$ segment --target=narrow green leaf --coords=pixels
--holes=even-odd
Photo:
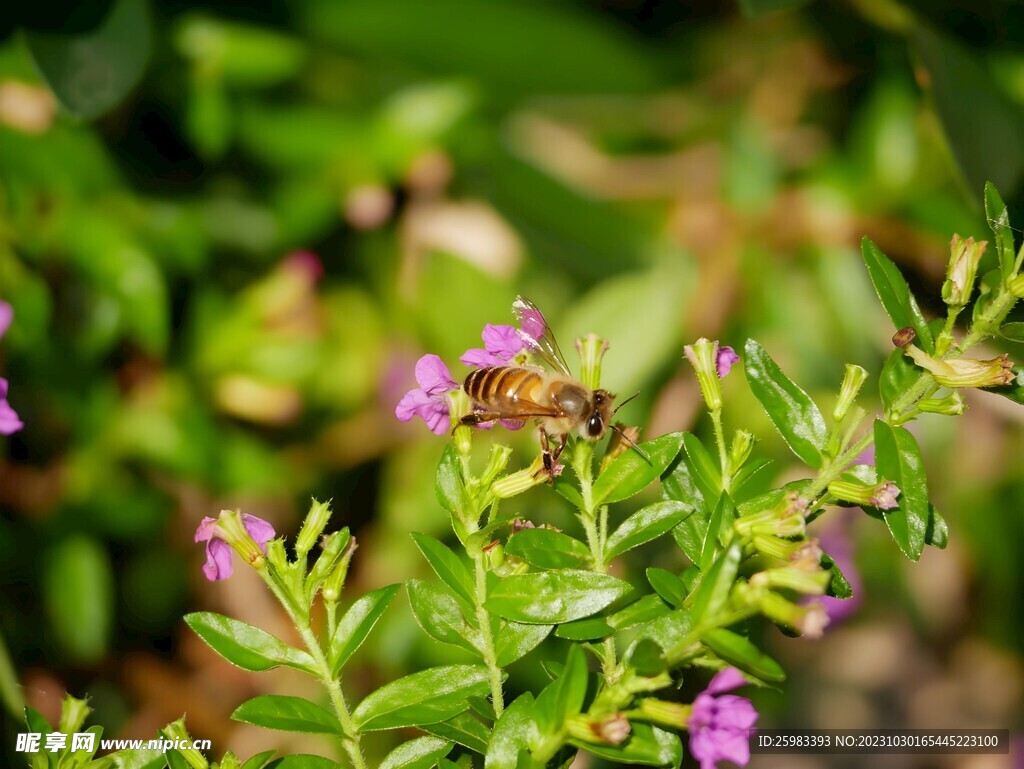
[[[1000,336],[1010,341],[1024,343],[1024,322],[1011,322],[1002,324],[999,330]]]
[[[555,631],[555,637],[573,641],[585,641],[602,639],[614,631],[604,617],[592,617],[558,625]]]
[[[615,763],[655,766],[678,767],[682,760],[683,752],[681,741],[676,734],[645,723],[633,721],[629,738],[618,745],[606,745],[581,741],[570,738],[569,743],[599,757]]]
[[[657,642],[650,638],[644,638],[631,647],[627,655],[627,664],[635,669],[639,675],[649,677],[655,676],[667,670],[667,664],[663,649]]]
[[[607,538],[605,556],[606,561],[665,534],[681,522],[685,518],[692,513],[692,509],[682,503],[674,501],[668,501],[648,505],[630,516]]]
[[[1015,260],[1014,235],[1009,223],[1009,217],[1007,207],[995,186],[989,181],[984,184],[984,204],[986,217],[995,237],[995,243],[1002,279],[1004,284],[1013,277],[1015,266]],[[1021,326],[1024,331],[1024,324],[1012,324]]]
[[[928,526],[925,535],[925,544],[935,547],[939,549],[944,549],[948,543],[948,526],[944,519],[932,505],[929,505],[929,517]]]
[[[510,537],[505,548],[506,554],[518,557],[539,568],[544,569],[575,568],[586,565],[590,560],[590,549],[582,542],[561,532],[545,528],[524,529]]]
[[[262,769],[274,754],[276,751],[272,749],[253,755],[243,763],[241,769]]]
[[[903,349],[894,349],[889,355],[882,369],[879,380],[879,391],[883,405],[888,409],[926,373],[916,366],[910,358],[904,354]]]
[[[330,645],[330,657],[333,674],[337,675],[351,656],[362,644],[390,603],[401,585],[395,584],[374,590],[356,600],[339,622]]]
[[[844,600],[852,597],[853,593],[851,585],[839,567],[828,553],[823,553],[821,560],[821,568],[831,571],[831,578],[827,592],[827,595]]]
[[[459,458],[453,446],[449,443],[445,448],[438,466],[435,484],[435,493],[440,504],[457,518],[465,514],[465,487]]]
[[[485,725],[467,713],[462,713],[448,720],[432,724],[421,725],[421,728],[429,733],[454,742],[482,755],[486,753],[490,732]]]
[[[318,755],[304,754],[294,754],[279,758],[266,765],[265,769],[337,769],[338,765],[336,762]]]
[[[426,669],[389,683],[367,696],[354,710],[352,716],[357,727],[362,731],[371,731],[429,724],[445,721],[465,711],[468,706],[467,697],[489,692],[487,667],[472,665],[452,665]]]
[[[785,375],[783,371],[755,340],[749,339],[746,344],[745,371],[751,390],[767,413],[776,428],[796,455],[807,464],[816,468],[821,467],[822,461],[821,453],[827,441],[827,430],[821,412],[808,395]]]
[[[495,725],[485,755],[485,769],[517,769],[521,752],[526,751],[529,745],[537,736],[537,728],[534,717],[534,697],[529,691],[520,696],[507,707]]]
[[[656,567],[646,569],[646,578],[660,598],[676,609],[681,608],[686,598],[687,591],[678,576],[664,569]]]
[[[504,623],[495,640],[495,649],[498,667],[504,667],[509,665],[523,657],[539,645],[550,633],[552,629],[552,625],[527,624],[509,621]]]
[[[438,540],[428,535],[415,532],[411,535],[421,552],[439,578],[454,591],[456,596],[468,611],[474,611],[475,605],[474,594],[475,588],[473,579],[468,569],[461,559],[449,548]]]
[[[416,621],[427,635],[440,642],[453,645],[468,651],[476,656],[480,656],[479,648],[481,641],[479,632],[467,622],[457,601],[449,592],[428,583],[414,579],[407,582],[407,592]]]
[[[422,736],[411,740],[396,747],[387,755],[379,765],[379,769],[430,769],[442,758],[450,752],[452,743],[447,740],[432,736]]]
[[[688,432],[684,434],[683,443],[694,483],[705,501],[716,500],[722,489],[722,482],[721,471],[716,460],[714,460],[708,450],[696,435]]]
[[[733,544],[726,550],[720,553],[710,568],[704,572],[699,585],[689,596],[688,604],[691,608],[692,613],[699,623],[705,616],[713,616],[724,604],[737,575],[742,553],[739,544]]]
[[[904,428],[891,426],[877,419],[874,428],[876,466],[880,476],[894,482],[901,491],[898,508],[884,512],[884,519],[895,541],[905,555],[913,560],[918,560],[923,549],[930,512],[925,473],[920,450],[912,434]]]
[[[337,735],[341,734],[340,726],[335,716],[320,706],[299,697],[278,695],[261,695],[242,703],[232,714],[232,719],[266,728],[294,732],[330,734]]]
[[[565,479],[561,477],[556,479],[553,485],[555,491],[572,504],[578,510],[583,510],[585,506],[584,501],[578,489]]]
[[[747,638],[724,628],[718,628],[705,633],[702,640],[707,647],[722,660],[767,683],[779,683],[786,679],[785,671],[776,661],[759,649]]]
[[[314,674],[315,668],[313,660],[307,653],[286,644],[267,632],[248,624],[223,615],[210,612],[199,612],[186,615],[184,620],[207,644],[232,664],[249,671],[265,671],[282,665],[302,670]]]
[[[628,583],[606,574],[567,569],[556,571],[512,576],[504,579],[495,586],[486,603],[487,609],[501,616],[515,621],[536,624],[558,624],[593,615],[629,593],[633,589]]]
[[[637,452],[629,450],[612,460],[595,482],[592,488],[594,505],[608,504],[626,499],[641,491],[662,474],[677,456],[682,446],[682,433],[671,433],[639,444],[647,455],[647,460]]]
[[[610,616],[607,621],[610,626],[617,630],[628,628],[655,619],[668,613],[671,609],[660,596],[648,594]]]
[[[734,476],[732,484],[731,495],[734,501],[738,503],[750,498],[755,495],[764,491],[769,482],[767,471],[773,463],[769,460],[761,458],[755,458],[746,463]]]
[[[559,676],[538,695],[534,709],[536,723],[542,733],[553,734],[562,730],[565,719],[580,712],[586,695],[588,674],[586,662],[582,648],[574,644],[569,650],[565,666]]]
[[[916,334],[916,344],[930,353],[934,352],[933,335],[905,279],[897,266],[868,239],[864,238],[862,242],[862,255],[877,295],[897,330],[907,327],[913,328]]]
[[[699,566],[702,571],[707,571],[718,550],[722,533],[731,524],[735,517],[732,503],[729,495],[723,492],[720,497],[714,511],[709,520],[702,545]]]

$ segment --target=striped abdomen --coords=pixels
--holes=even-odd
[[[523,411],[533,411],[540,395],[541,386],[544,382],[542,375],[535,371],[527,368],[498,366],[478,369],[471,372],[465,380],[464,388],[470,399],[482,408],[500,413],[511,418]]]

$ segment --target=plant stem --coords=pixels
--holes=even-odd
[[[722,487],[725,492],[729,493],[731,482],[731,470],[722,421],[722,414],[721,409],[714,409],[710,411],[713,424],[715,437],[719,455],[722,478]]]
[[[491,695],[496,718],[500,717],[504,710],[502,683],[502,671],[497,662],[496,652],[491,625],[491,615],[484,605],[486,598],[486,571],[483,552],[473,557],[475,572],[475,613],[477,622],[479,626],[483,643],[483,656],[489,671]]]

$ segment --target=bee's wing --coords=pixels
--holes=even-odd
[[[531,301],[520,295],[513,303],[513,312],[519,323],[518,334],[529,347],[536,354],[554,370],[566,376],[572,376],[556,340],[543,314]]]

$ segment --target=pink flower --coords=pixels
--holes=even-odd
[[[749,761],[749,735],[759,715],[748,698],[721,694],[746,684],[741,672],[734,668],[728,668],[716,674],[705,691],[696,697],[687,726],[690,733],[689,747],[692,754],[700,763],[701,769],[715,769],[717,761],[726,760],[744,767]]]
[[[460,359],[465,365],[475,368],[480,368],[505,365],[525,349],[526,344],[516,329],[510,325],[501,325],[487,324],[482,333],[485,349],[474,348],[467,351]]]
[[[17,414],[9,404],[6,399],[8,388],[8,383],[6,379],[0,377],[0,435],[9,435],[22,429],[24,425]]]
[[[448,430],[450,422],[449,413],[449,402],[445,394],[458,389],[460,385],[451,378],[449,370],[438,355],[429,354],[420,358],[415,367],[415,377],[419,387],[411,390],[404,395],[396,407],[395,414],[397,419],[404,422],[410,421],[414,416],[420,416],[435,434],[442,435]]]
[[[267,543],[275,537],[275,531],[270,523],[253,515],[241,514],[241,523],[251,542],[245,543],[241,542],[243,537],[232,534],[230,524],[226,527],[220,525],[225,516],[235,517],[238,513],[222,513],[220,520],[205,516],[196,531],[194,542],[206,542],[206,561],[203,567],[204,574],[211,581],[226,579],[233,574],[232,551],[233,547],[238,547],[242,550],[251,549],[253,542],[265,555]]]
[[[9,303],[0,300],[0,338],[3,337],[10,325],[13,319],[13,309]]]
[[[720,379],[725,377],[730,371],[732,366],[741,359],[731,346],[721,346],[717,349],[716,356],[716,369]]]

